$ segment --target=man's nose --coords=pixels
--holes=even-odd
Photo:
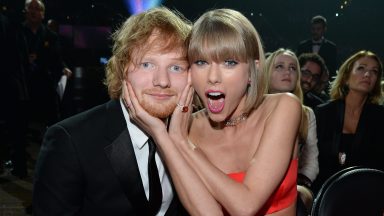
[[[162,88],[166,88],[170,87],[170,81],[169,74],[166,68],[159,68],[158,70],[154,72],[153,77],[153,78],[152,82],[154,86],[157,86]]]

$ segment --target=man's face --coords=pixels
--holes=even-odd
[[[305,93],[311,90],[316,86],[319,81],[321,77],[321,67],[316,63],[311,61],[307,61],[301,68],[301,75],[302,73],[301,80],[301,85],[302,89]]]
[[[40,24],[44,18],[44,11],[43,9],[36,0],[32,0],[28,7],[26,9],[26,18],[28,22],[35,24]]]
[[[320,40],[323,36],[325,32],[325,26],[321,23],[313,23],[311,27],[311,31],[312,39],[316,41]]]
[[[143,56],[141,60],[133,62],[139,62],[135,65],[130,63],[127,67],[127,81],[130,82],[137,97],[141,105],[147,112],[156,117],[165,118],[172,114],[178,102],[179,97],[187,84],[188,74],[188,69],[189,65],[185,54],[181,53],[181,48],[165,52],[158,48],[160,47],[152,47]]]

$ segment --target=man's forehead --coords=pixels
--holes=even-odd
[[[134,51],[133,59],[139,60],[145,58],[154,58],[158,56],[167,55],[168,58],[169,56],[169,59],[176,60],[183,60],[187,61],[186,51],[185,53],[181,48],[177,49],[168,50],[164,50],[164,48],[158,47],[153,47],[145,51],[143,50],[138,50]]]
[[[309,72],[310,70],[312,74],[320,74],[321,72],[321,67],[315,62],[311,61],[307,61],[302,68],[305,69],[309,69]]]

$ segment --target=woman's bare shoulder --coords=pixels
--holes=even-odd
[[[264,110],[268,111],[272,111],[281,107],[289,109],[290,108],[300,107],[301,110],[301,103],[300,101],[294,94],[290,93],[277,93],[275,94],[266,94],[262,103],[261,106],[265,108]]]

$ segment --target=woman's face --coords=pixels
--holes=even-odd
[[[288,92],[292,92],[294,89],[298,80],[298,68],[297,61],[290,55],[282,53],[277,56],[276,57],[272,67],[272,70],[270,78],[270,83],[269,90],[271,93]]]
[[[212,61],[208,59],[199,59],[191,64],[191,68],[192,84],[207,110],[212,121],[219,122],[224,121],[232,115],[235,116],[240,115],[244,106],[249,79],[249,63],[241,62],[235,59],[230,59],[222,60],[219,62]]]
[[[350,76],[347,81],[347,85],[349,86],[350,91],[360,92],[361,93],[366,94],[370,93],[373,89],[377,80],[377,78],[379,71],[379,66],[378,62],[374,59],[370,57],[364,56],[357,60],[353,65],[353,67]]]

